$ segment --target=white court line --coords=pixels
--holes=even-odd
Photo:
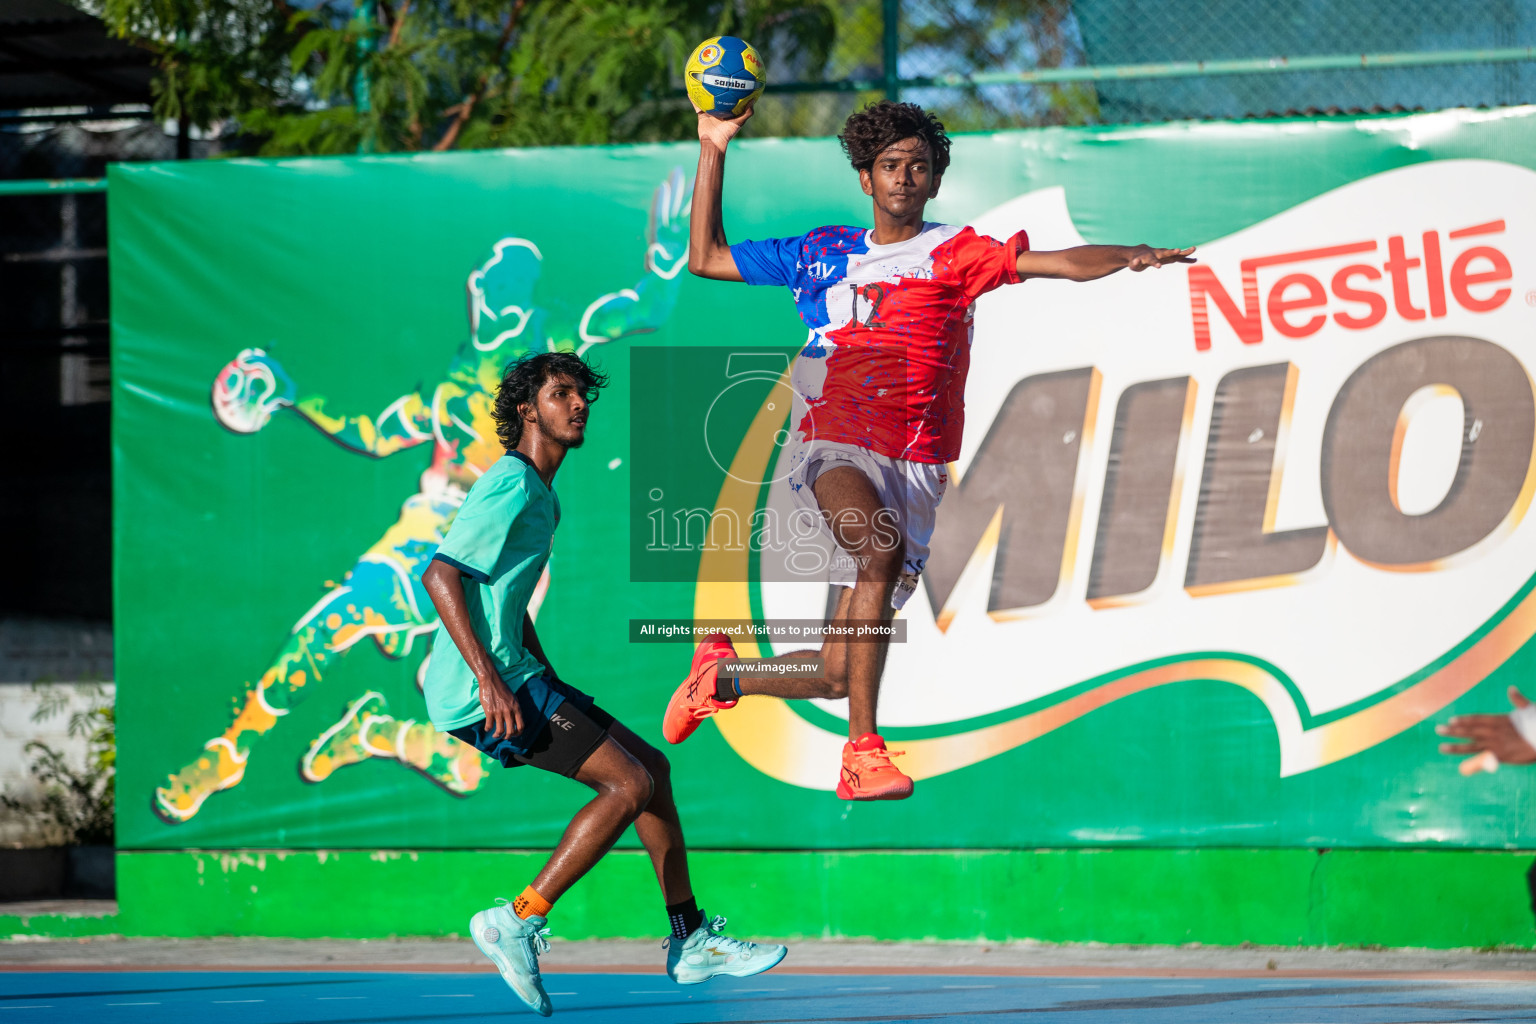
[[[110,1007],[135,1006],[160,1005],[162,1004],[159,1002],[129,1002],[127,1003],[117,1003],[105,1004]]]
[[[580,993],[574,992],[548,992],[545,994],[552,997],[555,996],[574,996]]]
[[[455,993],[450,994],[423,994],[421,998],[474,998],[473,994]]]
[[[996,987],[995,985],[985,984],[987,985],[942,985],[941,988],[946,989],[968,990],[977,989],[992,989]]]
[[[44,1008],[53,1008],[52,1004],[33,1004],[29,1005],[11,1006],[0,1007],[0,1009],[9,1010]]]
[[[1098,989],[1104,987],[1099,984],[1053,984],[1048,987],[1062,989]]]
[[[859,987],[838,987],[834,991],[889,991],[893,988],[890,986],[863,986]]]
[[[742,989],[733,987],[732,991],[739,994],[750,993],[760,993],[781,992],[786,990],[782,988],[752,988]]]
[[[215,1000],[211,1001],[214,1005],[227,1004],[258,1003],[265,1001],[259,998],[257,999],[226,1000]]]
[[[676,993],[670,991],[660,991],[650,990],[646,991],[632,990],[627,993],[630,995],[671,995]]]
[[[318,1000],[362,1000],[368,998],[363,996],[347,995],[349,996],[328,996],[314,997]]]

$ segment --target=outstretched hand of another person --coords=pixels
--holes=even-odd
[[[1437,734],[1463,741],[1442,743],[1439,748],[1441,753],[1466,757],[1459,770],[1469,776],[1479,771],[1494,771],[1499,764],[1536,764],[1536,747],[1523,736],[1511,714],[1477,714],[1456,716],[1436,729]],[[1516,687],[1511,686],[1508,691],[1509,699],[1518,714],[1532,703]]]

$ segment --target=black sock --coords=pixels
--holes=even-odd
[[[690,897],[687,901],[666,906],[672,936],[679,940],[684,940],[703,923],[703,915],[697,906],[694,898]]]
[[[737,681],[735,676],[729,676],[722,673],[717,673],[714,698],[718,701],[726,703],[736,701],[741,695],[736,685]]]

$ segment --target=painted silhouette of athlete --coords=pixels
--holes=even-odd
[[[407,656],[417,640],[437,629],[437,615],[420,579],[474,481],[504,454],[491,413],[505,365],[532,350],[585,352],[589,347],[652,331],[669,317],[687,256],[689,187],[681,169],[674,169],[653,193],[643,276],[633,287],[599,296],[581,306],[538,291],[543,254],[531,240],[509,236],[495,243],[490,257],[467,277],[470,337],[455,354],[441,383],[397,397],[375,416],[334,413],[321,395],[299,398],[290,377],[273,357],[260,349],[245,349],[220,371],[212,386],[213,412],[220,423],[235,433],[255,433],[286,408],[350,451],[379,458],[428,444],[433,454],[416,493],[405,500],[398,518],[316,605],[299,618],[267,670],[236,699],[232,723],[153,792],[153,809],[168,824],[192,818],[211,794],[239,784],[254,743],[322,682],[334,662],[365,639],[390,659]],[[318,783],[340,768],[376,756],[400,761],[457,795],[475,791],[490,764],[479,751],[419,720],[392,716],[382,695],[371,690],[352,701],[340,720],[314,741],[300,763],[301,775]],[[532,601],[535,608],[548,584],[547,573]]]

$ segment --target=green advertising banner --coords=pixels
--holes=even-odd
[[[747,698],[668,752],[690,844],[715,849],[932,849],[1108,846],[1527,848],[1536,844],[1536,772],[1516,767],[1463,776],[1433,733],[1452,713],[1508,710],[1504,691],[1536,668],[1536,525],[1528,514],[1536,479],[1536,108],[1337,120],[1057,130],[960,137],[930,218],[1050,250],[1090,241],[1200,246],[1200,263],[1084,284],[1031,280],[976,303],[963,447],[949,474],[925,572],[900,616],[881,697],[881,730],[918,788],[905,803],[848,804],[834,796],[846,703]],[[821,620],[829,592],[814,542],[787,529],[784,394],[806,332],[789,291],[699,280],[685,271],[693,147],[683,145],[113,166],[110,177],[120,847],[128,850],[550,847],[587,791],[534,770],[506,771],[429,725],[418,683],[437,621],[418,579],[471,485],[502,454],[489,414],[502,367],[525,351],[578,350],[613,377],[560,473],[561,521],[547,577],[533,600],[540,636],[560,674],[659,747],[661,715],[694,650],[687,630],[659,636],[647,623],[742,622],[741,654],[786,653],[814,642],[749,627]],[[724,210],[731,240],[795,236],[821,225],[868,225],[869,203],[833,140],[745,140],[732,147]]]

